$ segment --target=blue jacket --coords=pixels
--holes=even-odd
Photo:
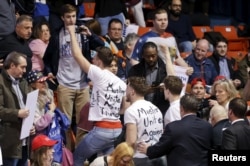
[[[201,62],[200,62],[196,59],[194,54],[192,54],[185,58],[185,60],[189,66],[193,67],[194,71],[192,75],[190,76],[189,77],[189,82],[188,80],[189,84],[194,78],[199,77],[204,78],[205,80],[207,85],[212,85],[214,81],[214,80],[218,74],[213,63],[210,59],[206,58]],[[204,68],[204,74],[202,71],[202,65]]]

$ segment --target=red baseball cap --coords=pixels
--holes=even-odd
[[[49,146],[50,147],[55,145],[58,141],[50,139],[50,138],[45,135],[41,134],[39,135],[38,135],[33,139],[32,144],[32,151],[33,151],[40,148],[41,147],[45,146]]]
[[[214,82],[220,80],[225,80],[227,78],[225,76],[219,75],[214,79]]]
[[[198,78],[194,78],[191,82],[191,89],[195,84],[196,86],[197,82],[201,82],[204,87],[206,86],[206,83],[204,79],[202,78],[196,77]]]

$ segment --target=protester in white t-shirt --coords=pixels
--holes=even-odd
[[[136,144],[142,141],[148,143],[152,145],[156,143],[162,135],[163,131],[163,119],[161,111],[154,105],[150,102],[145,100],[144,96],[147,92],[149,88],[144,77],[128,77],[128,83],[126,93],[126,100],[132,104],[127,108],[125,112],[124,119],[126,127],[126,141],[130,144],[135,147],[135,153],[133,158],[135,165],[145,165],[149,166],[154,165],[148,158],[146,155],[141,153],[136,150]]]
[[[165,99],[169,101],[170,102],[170,106],[166,112],[165,116],[164,117],[164,126],[165,126],[169,123],[176,120],[180,120],[181,119],[180,112],[180,96],[182,89],[183,85],[182,81],[179,77],[175,76],[167,76],[164,81],[164,93]]]
[[[74,57],[83,71],[88,74],[88,78],[92,81],[93,86],[90,101],[89,120],[95,122],[94,127],[79,144],[74,152],[74,166],[82,166],[85,160],[90,157],[94,154],[98,153],[102,153],[103,155],[111,153],[114,147],[114,141],[116,137],[118,137],[121,132],[122,125],[119,119],[120,118],[119,114],[126,89],[126,84],[109,70],[111,63],[113,59],[113,55],[111,51],[108,47],[99,47],[96,49],[97,53],[93,60],[94,65],[90,64],[88,60],[83,56],[76,39],[74,26],[68,26],[67,28],[70,34],[71,39],[72,53]],[[87,35],[91,35],[91,33],[84,25],[80,28],[84,29],[83,34]]]

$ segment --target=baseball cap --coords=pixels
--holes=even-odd
[[[55,145],[58,141],[50,139],[50,138],[45,135],[41,134],[39,135],[38,135],[33,139],[32,144],[32,151],[33,151],[40,148],[44,146],[48,146],[50,147]]]
[[[214,79],[214,82],[220,80],[225,80],[227,78],[225,76],[219,75]]]
[[[191,89],[195,84],[196,86],[197,82],[201,82],[204,87],[206,86],[206,83],[204,79],[202,78],[196,77],[198,78],[194,78],[191,82]]]
[[[29,72],[27,76],[27,80],[29,84],[32,83],[37,82],[35,81],[42,82],[43,82],[47,80],[49,78],[45,76],[44,77],[43,73],[37,70],[33,70]]]

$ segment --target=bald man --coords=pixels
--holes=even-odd
[[[189,66],[193,67],[194,71],[189,77],[189,81],[187,82],[191,83],[192,80],[197,77],[200,77],[204,79],[207,85],[212,85],[214,81],[214,79],[218,74],[212,61],[208,58],[207,59],[209,47],[210,46],[209,42],[205,39],[200,39],[197,43],[193,53],[188,56],[185,60]]]
[[[230,126],[229,120],[228,119],[228,115],[227,111],[223,106],[219,105],[214,105],[210,111],[210,115],[209,122],[212,124],[213,128],[213,148],[216,149],[221,149],[222,141],[222,133],[226,128]]]

